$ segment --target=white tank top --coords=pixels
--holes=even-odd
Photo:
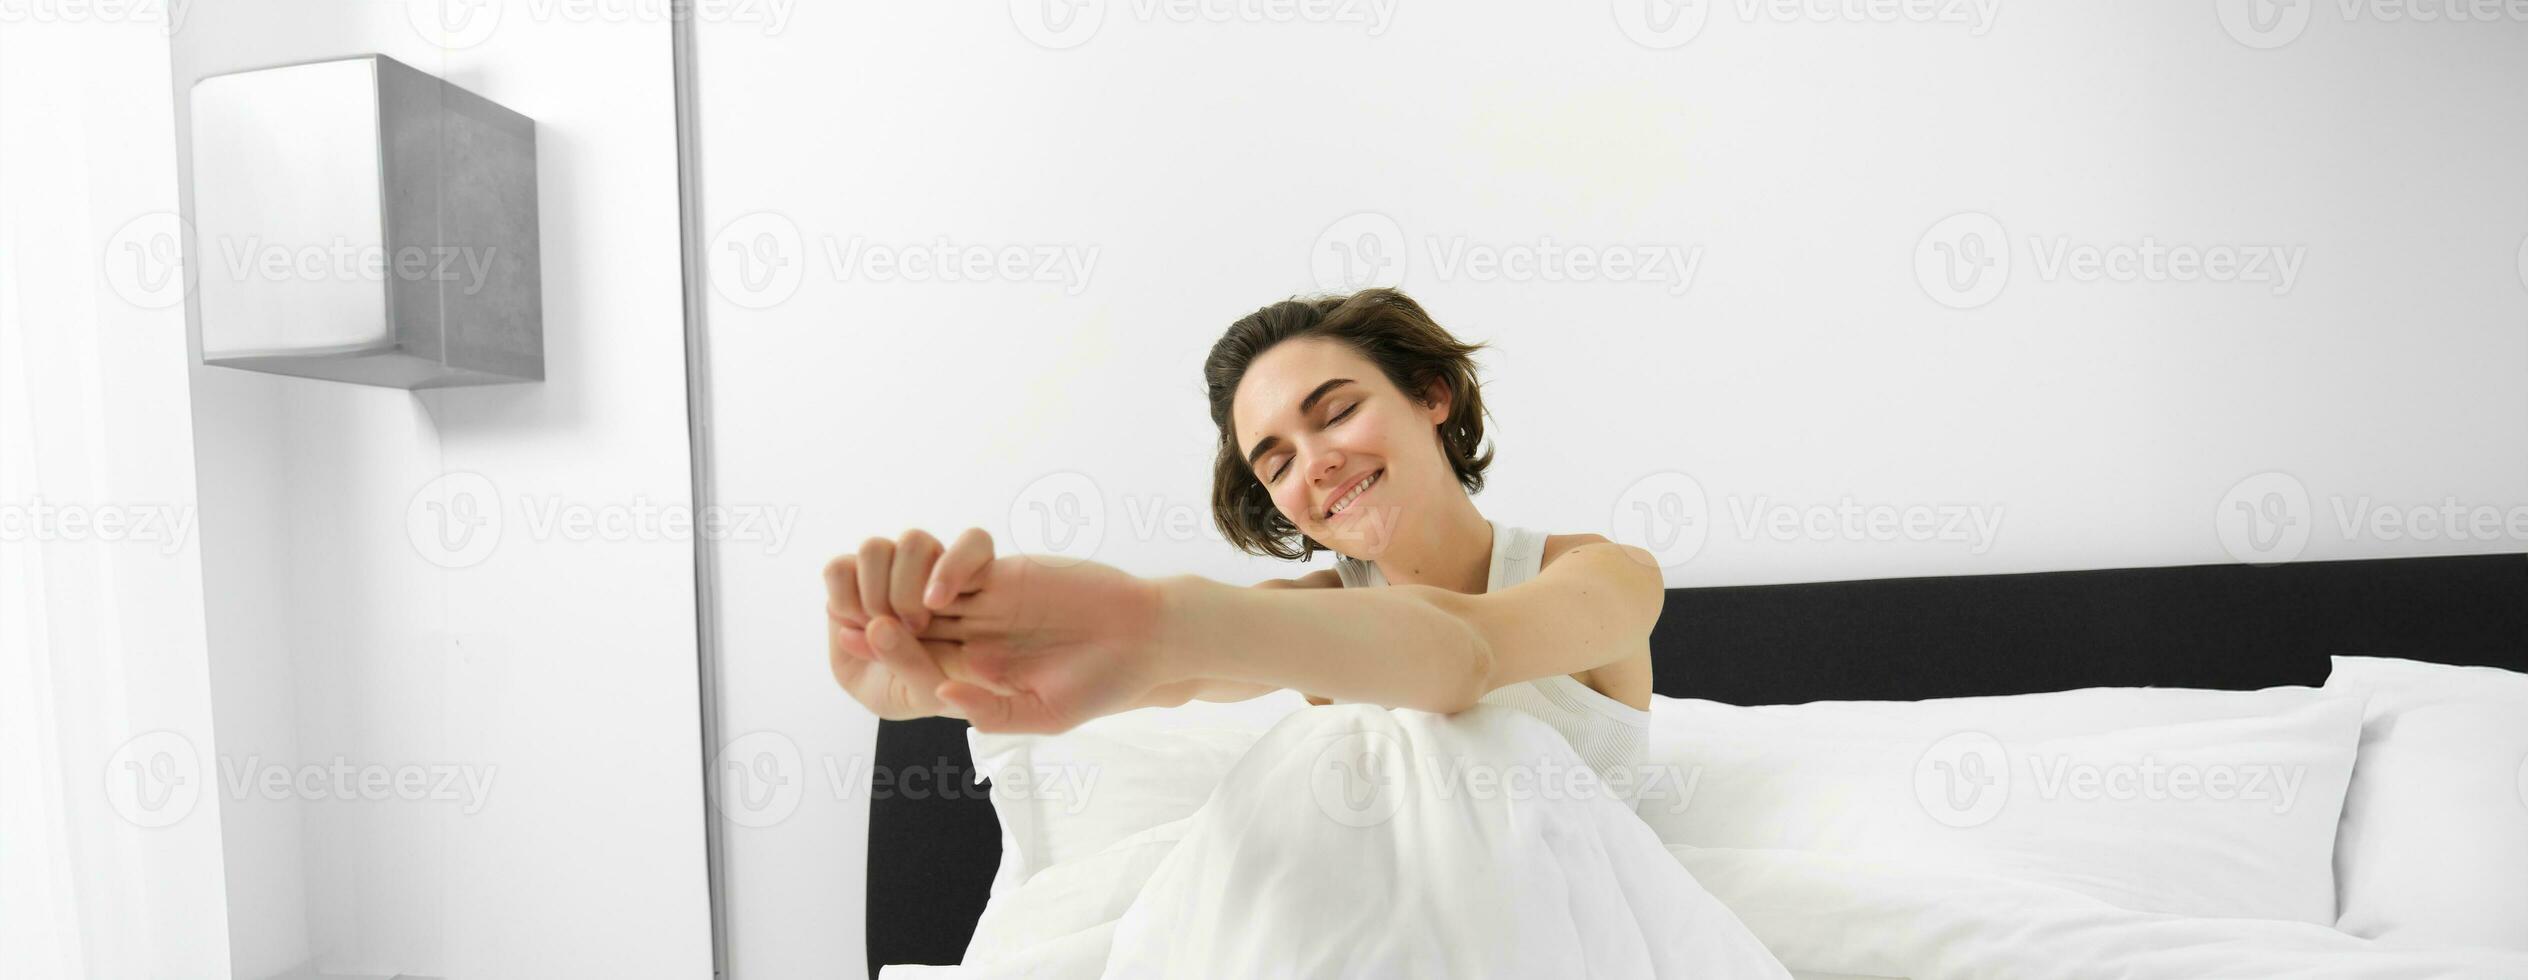
[[[1480,702],[1500,705],[1538,718],[1562,734],[1582,760],[1598,773],[1607,791],[1634,809],[1648,739],[1650,715],[1564,674],[1508,685],[1482,695]],[[1500,591],[1528,580],[1540,571],[1547,534],[1487,520],[1494,533],[1486,592]],[[1375,563],[1340,555],[1335,567],[1344,587],[1386,586],[1388,582]]]

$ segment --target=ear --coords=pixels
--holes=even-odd
[[[1445,380],[1434,380],[1424,391],[1423,400],[1429,405],[1424,412],[1433,425],[1444,423],[1449,416],[1453,400],[1452,394]]]

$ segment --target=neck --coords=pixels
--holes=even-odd
[[[1418,520],[1402,521],[1375,565],[1390,585],[1428,585],[1466,594],[1482,594],[1488,587],[1495,530],[1466,496],[1451,494],[1450,503],[1425,514]]]

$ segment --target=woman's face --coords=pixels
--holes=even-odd
[[[1239,451],[1283,515],[1310,538],[1345,555],[1374,561],[1413,502],[1453,479],[1434,428],[1448,417],[1446,388],[1435,386],[1430,407],[1415,403],[1392,385],[1376,365],[1337,340],[1307,338],[1279,343],[1252,363],[1233,396],[1231,418]]]

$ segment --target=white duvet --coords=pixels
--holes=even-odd
[[[2528,978],[2528,953],[2394,947],[2305,922],[2138,913],[2058,886],[1824,852],[1664,846],[1646,823],[1610,798],[1544,792],[1537,781],[1501,780],[1487,793],[1464,775],[1472,768],[1541,773],[1582,765],[1561,737],[1537,719],[1489,704],[1450,716],[1348,704],[1296,712],[1276,724],[1241,758],[1197,812],[1039,871],[988,904],[961,966],[886,966],[880,979],[1174,977],[1792,977],[1832,976],[1934,978]]]
[[[2528,954],[2490,949],[2422,949],[2382,944],[2302,921],[2197,917],[2131,911],[2063,888],[1986,875],[1903,866],[1821,852],[1677,847],[1670,849],[1710,891],[1724,900],[1784,961],[1805,971],[1911,978],[2135,978],[2364,978],[2528,978]]]
[[[1788,973],[1734,915],[1702,889],[1635,813],[1604,795],[1563,737],[1536,718],[1490,704],[1452,715],[1343,704],[1297,712],[1277,723],[1235,765],[1196,814],[1127,838],[1093,855],[1047,868],[990,902],[960,967],[888,966],[882,980],[922,977],[1788,977]]]

